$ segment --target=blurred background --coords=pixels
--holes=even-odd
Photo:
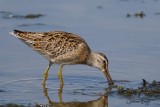
[[[109,67],[112,78],[116,81],[123,80],[131,81],[138,84],[142,79],[146,79],[147,81],[160,80],[159,76],[160,74],[160,4],[160,0],[87,0],[69,0],[65,1],[53,0],[0,0],[0,104],[14,103],[21,104],[37,103],[46,104],[47,102],[43,95],[41,83],[44,71],[48,65],[48,61],[40,55],[35,52],[16,38],[10,35],[9,32],[11,32],[15,29],[38,32],[60,30],[74,33],[84,38],[92,50],[106,54],[109,60]],[[97,69],[82,65],[69,65],[64,67],[63,73],[65,84],[63,94],[64,101],[86,101],[95,99],[99,97],[98,95],[104,93],[104,90],[107,86],[106,80],[101,72]],[[53,65],[49,73],[49,78],[47,82],[47,87],[49,92],[55,101],[58,101],[57,93],[59,88],[59,82],[57,77],[58,65]],[[109,106],[114,107],[120,104],[127,107],[126,102],[116,97],[109,97]],[[113,104],[113,101],[118,102]],[[155,102],[156,105],[159,102]]]

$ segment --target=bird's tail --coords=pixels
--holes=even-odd
[[[42,45],[46,43],[44,42],[43,44],[42,38],[42,34],[37,32],[29,32],[23,31],[15,30],[12,32],[10,32],[10,34],[16,37],[26,44],[30,47],[31,47],[35,50],[39,50],[43,48],[45,45]]]
[[[28,43],[32,43],[36,40],[40,39],[40,35],[39,38],[36,33],[32,32],[21,31],[19,30],[14,30],[14,32],[10,32],[10,34],[18,38],[23,41]]]
[[[18,38],[20,38],[19,33],[23,31],[15,30],[13,31],[15,32],[9,32],[10,34]]]

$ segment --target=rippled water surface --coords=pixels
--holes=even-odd
[[[148,96],[144,98],[138,97],[125,97],[112,93],[108,93],[108,84],[102,73],[98,70],[84,65],[72,65],[64,66],[63,72],[63,76],[65,84],[63,87],[59,86],[59,81],[57,75],[58,65],[53,65],[49,72],[49,76],[45,86],[41,85],[43,74],[48,64],[48,61],[40,55],[33,51],[23,43],[8,33],[16,29],[30,31],[42,31],[61,30],[71,32],[79,35],[85,39],[92,50],[105,53],[109,60],[109,67],[111,75],[116,85],[122,85],[130,88],[134,88],[140,86],[143,78],[148,81],[154,81],[152,80],[160,81],[159,74],[160,76],[160,0],[91,0],[88,1],[84,0],[79,1],[75,0],[60,1],[56,0],[36,0],[32,1],[24,0],[1,0],[0,3],[0,105],[4,105],[10,103],[21,105],[52,105],[55,107],[66,107],[70,106],[79,107],[83,106],[90,107],[96,107],[97,103],[101,107],[136,107],[160,107],[160,101],[159,97],[152,98]]]

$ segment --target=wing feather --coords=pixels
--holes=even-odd
[[[84,43],[85,43],[87,47],[88,47],[87,43],[80,37],[74,34],[66,32],[61,31],[47,32],[28,32],[24,31],[14,30],[11,34],[15,36],[21,40],[29,46],[34,50],[47,57],[53,57],[55,58],[59,56],[60,55],[62,55],[72,51],[75,51],[79,46],[79,44]]]

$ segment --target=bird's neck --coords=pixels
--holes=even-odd
[[[93,66],[95,66],[94,63],[95,65],[95,60],[97,56],[97,53],[91,51],[90,55],[88,56],[87,60],[86,64],[87,62],[87,65],[95,67]]]

